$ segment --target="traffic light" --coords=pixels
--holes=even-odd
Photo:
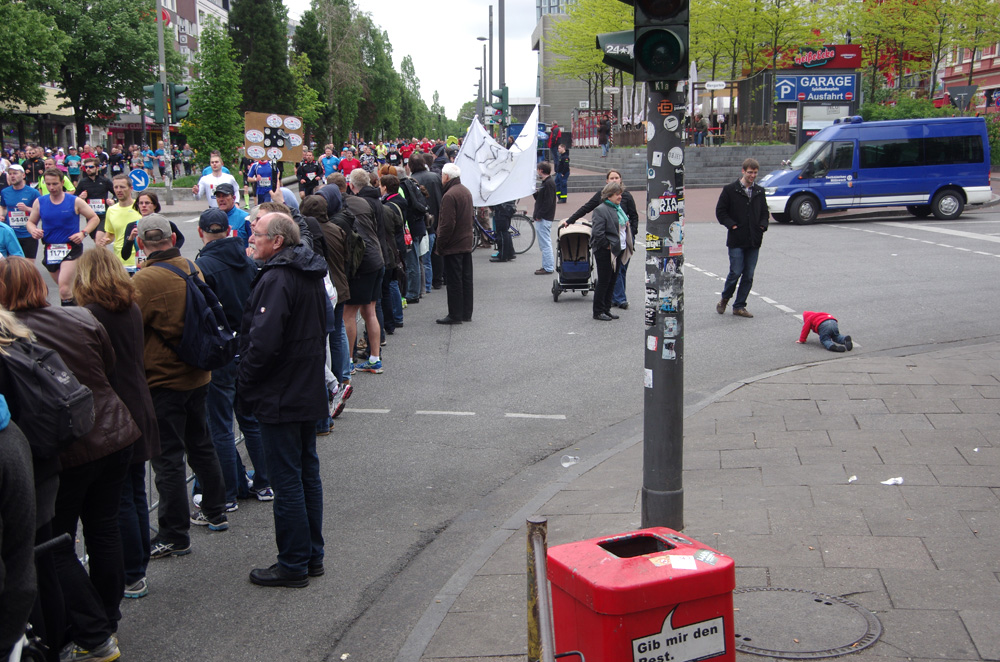
[[[163,124],[165,120],[165,108],[163,86],[159,83],[143,86],[144,93],[143,106],[146,111],[148,111],[155,124]]]
[[[188,115],[188,108],[190,104],[190,99],[186,96],[189,86],[181,84],[176,84],[170,83],[168,85],[170,92],[170,107],[171,123],[177,123]]]
[[[508,116],[509,102],[509,90],[507,86],[505,86],[500,89],[492,90],[492,96],[498,99],[491,104],[491,108],[495,109],[500,111],[500,118],[499,123],[506,124],[506,120]]]
[[[634,37],[635,77],[636,81],[653,81],[684,80],[689,77],[689,0],[634,0],[634,16],[635,32]]]

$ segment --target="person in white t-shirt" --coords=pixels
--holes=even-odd
[[[210,162],[211,172],[200,179],[197,185],[191,188],[196,199],[203,196],[208,199],[209,207],[218,207],[214,193],[217,186],[224,183],[231,184],[235,190],[240,187],[233,176],[222,171],[223,164],[221,156],[218,152],[212,151],[210,158]]]

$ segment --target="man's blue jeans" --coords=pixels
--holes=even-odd
[[[350,350],[347,346],[347,336],[344,324],[344,303],[338,303],[334,310],[334,330],[329,335],[329,339],[331,354],[331,369],[338,381],[342,383],[350,380],[350,365],[351,359]]]
[[[233,361],[225,367],[212,371],[212,379],[209,385],[206,404],[209,433],[217,453],[225,484],[227,502],[234,502],[239,497],[248,496],[245,476],[241,469],[242,465],[236,448],[233,424],[236,389],[237,363]],[[244,436],[245,444],[254,469],[254,490],[258,491],[269,486],[267,464],[261,441],[259,425],[255,418],[236,412],[236,419]]]
[[[629,262],[621,263],[619,267],[618,276],[615,283],[613,291],[612,300],[613,305],[617,306],[622,304],[627,303],[626,286],[626,274],[628,265],[631,260]]]
[[[419,299],[422,292],[422,279],[420,259],[417,254],[416,249],[416,241],[414,238],[414,243],[407,247],[406,253],[404,257],[404,261],[406,270],[406,292],[405,297],[408,302]]]
[[[733,305],[734,310],[746,307],[748,297],[752,287],[755,269],[758,260],[759,248],[743,248],[729,247],[730,268],[722,294],[722,300],[731,299],[735,290],[736,299]],[[739,282],[739,286],[737,290],[737,282]]]
[[[429,249],[424,255],[420,257],[423,269],[424,277],[425,293],[430,293],[432,289],[433,270],[432,265],[432,254],[436,241],[436,233],[429,233]]]
[[[323,496],[319,460],[316,450],[315,421],[273,424],[260,423],[260,430],[274,492],[273,513],[279,565],[291,575],[304,576],[310,563],[317,564],[324,560],[324,541],[322,533],[323,509]]]
[[[542,254],[542,269],[550,273],[554,272],[555,268],[554,256],[551,237],[551,220],[536,220],[534,222],[538,239],[539,248]]]

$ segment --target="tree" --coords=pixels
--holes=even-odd
[[[973,85],[974,68],[973,63],[980,56],[984,48],[1000,40],[1000,4],[994,0],[959,0],[956,4],[955,21],[959,28],[957,32],[956,44],[959,48],[968,50],[970,58],[968,80],[968,85]]]
[[[391,56],[392,48],[388,35],[372,23],[370,17],[363,15],[359,17],[360,25],[362,72],[362,79],[364,87],[364,94],[356,127],[362,134],[372,138],[377,133],[395,137],[398,133],[402,106],[401,95],[402,87],[399,74],[394,69]]]
[[[314,8],[327,40],[329,56],[326,62],[327,102],[329,109],[329,133],[337,143],[347,138],[357,119],[359,103],[363,97],[363,86],[361,80],[361,52],[358,23],[354,19],[357,9],[352,0],[314,0]]]
[[[325,143],[329,140],[331,111],[329,101],[329,87],[327,76],[330,57],[327,37],[315,10],[311,9],[303,13],[293,38],[294,52],[307,55],[310,66],[309,74],[305,78],[306,85],[317,92],[320,105],[320,112],[315,124],[309,126]]]
[[[230,7],[229,20],[229,32],[237,53],[237,60],[243,67],[242,86],[243,105],[240,109],[247,111],[290,114],[295,106],[287,59],[288,46],[287,37],[287,11],[280,0],[233,0]]]
[[[0,5],[0,41],[9,55],[0,59],[0,104],[15,104],[22,103],[27,106],[37,106],[42,104],[47,96],[41,85],[47,81],[56,79],[63,60],[63,51],[70,42],[69,37],[59,28],[51,17],[41,12],[25,8],[22,3],[5,0]],[[39,35],[45,35],[45,39],[39,39]]]
[[[85,123],[105,124],[121,109],[121,99],[141,99],[143,85],[152,83],[158,68],[157,38],[153,12],[147,0],[27,0],[24,6],[54,18],[57,27],[71,38],[62,50],[64,55],[57,77],[62,89],[59,95],[67,100],[60,106],[72,108],[78,137],[83,137]],[[36,42],[51,38],[49,34],[39,33]]]
[[[216,21],[209,21],[201,30],[198,50],[195,59],[198,76],[191,85],[189,115],[183,121],[183,127],[189,142],[199,154],[201,161],[207,161],[207,154],[214,149],[220,151],[225,162],[232,164],[236,159],[237,150],[243,143],[244,118],[238,109],[242,106],[242,94],[240,90],[241,66],[237,61],[235,48],[230,37]]]
[[[293,114],[300,117],[308,128],[317,127],[324,105],[320,100],[319,92],[309,86],[308,79],[311,68],[309,57],[304,53],[294,53],[290,54],[291,64],[290,71],[294,85],[294,103]]]

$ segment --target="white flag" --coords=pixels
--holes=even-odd
[[[471,192],[474,206],[485,207],[516,200],[534,193],[536,177],[536,152],[538,109],[537,105],[523,127],[517,139],[509,150],[498,144],[478,121],[478,117],[474,119],[466,135],[455,162],[461,170],[461,181]]]

